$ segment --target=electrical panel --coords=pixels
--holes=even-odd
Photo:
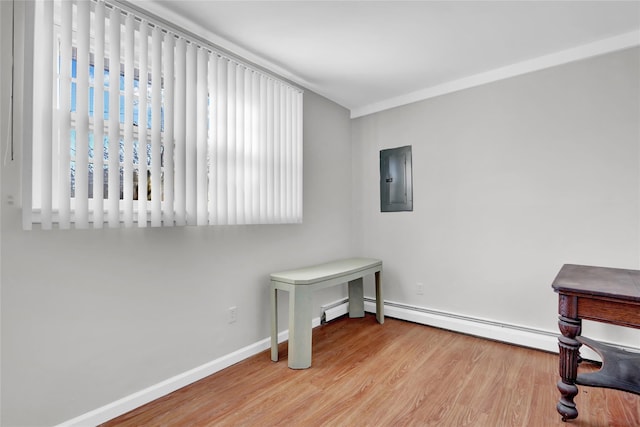
[[[380,212],[409,211],[413,211],[412,182],[412,153],[411,146],[380,150]]]

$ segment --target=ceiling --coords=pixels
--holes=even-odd
[[[614,50],[640,45],[640,1],[279,1],[143,0],[135,4],[257,64],[267,68],[350,109],[353,117],[424,98],[529,71]]]

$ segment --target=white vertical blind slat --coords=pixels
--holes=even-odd
[[[125,19],[124,56],[124,136],[123,159],[123,220],[125,227],[131,227],[133,224],[133,170],[134,148],[134,56],[134,19],[132,15],[128,14]]]
[[[162,190],[162,177],[161,173],[162,159],[161,155],[162,145],[161,135],[162,123],[162,57],[161,53],[162,49],[162,35],[158,27],[154,27],[152,31],[152,58],[151,83],[152,89],[151,128],[152,138],[151,145],[152,149],[151,160],[151,225],[155,227],[161,226],[162,217],[161,212]]]
[[[196,46],[191,43],[187,46],[186,61],[186,127],[185,164],[186,179],[185,182],[187,225],[197,225],[197,178],[196,174],[197,130],[197,57]]]
[[[242,204],[243,216],[243,224],[252,224],[252,216],[252,177],[253,173],[252,168],[252,122],[251,108],[252,96],[252,77],[254,73],[247,69],[244,74],[243,88],[244,96],[243,104],[244,106],[243,115],[244,129],[243,127],[244,143],[243,161],[244,177],[244,199]]]
[[[235,154],[231,160],[235,167],[235,224],[244,224],[244,178],[245,174],[244,165],[245,138],[244,131],[244,78],[245,68],[236,64],[235,87],[236,110],[235,113],[235,132],[236,138],[234,146]]]
[[[267,140],[266,153],[267,183],[266,195],[267,207],[267,222],[273,222],[274,214],[274,177],[275,173],[274,168],[274,122],[274,87],[273,82],[269,79],[267,79],[267,98],[266,102],[267,108],[266,136]]]
[[[163,54],[164,94],[164,181],[163,226],[174,225],[174,154],[175,150],[174,139],[174,45],[175,39],[172,34],[165,34],[163,46],[164,48]]]
[[[291,105],[292,95],[290,91],[285,91],[285,96],[286,96],[284,108],[285,114],[285,133],[286,131],[285,140],[285,166],[284,171],[285,175],[284,180],[285,201],[284,208],[285,212],[284,217],[286,222],[290,222],[293,218],[292,207],[292,201],[293,203],[291,182],[292,176],[292,158],[291,154],[292,146],[292,134],[291,130],[292,118],[292,112]]]
[[[303,188],[302,184],[303,176],[303,98],[301,93],[296,97],[297,111],[295,127],[296,133],[296,142],[294,149],[296,160],[295,164],[297,175],[294,180],[294,184],[297,190],[296,195],[296,222],[302,222],[303,214]]]
[[[280,162],[281,150],[281,112],[280,108],[281,102],[281,93],[278,85],[274,82],[270,81],[273,86],[273,104],[272,108],[273,112],[273,135],[272,139],[273,163],[273,191],[272,195],[273,199],[273,218],[279,218],[281,213],[281,207],[280,202],[282,194],[280,190],[281,166]]]
[[[207,210],[208,206],[207,176],[208,126],[208,100],[209,96],[208,83],[208,53],[203,49],[197,49],[197,94],[196,98],[197,108],[196,124],[197,128],[196,155],[196,185],[197,225],[207,225],[208,221],[208,214]]]
[[[148,144],[148,71],[149,66],[148,55],[148,26],[146,22],[142,21],[139,28],[139,68],[138,91],[138,188],[138,196],[137,200],[138,210],[138,227],[146,227],[148,220]]]
[[[208,140],[207,149],[208,153],[207,160],[207,167],[208,189],[207,200],[208,224],[216,224],[216,219],[217,215],[216,208],[217,195],[216,194],[217,185],[216,170],[216,160],[217,132],[216,130],[218,110],[217,74],[218,72],[218,56],[212,53],[208,55],[208,77],[209,99],[208,132]]]
[[[226,189],[227,193],[226,201],[227,207],[227,220],[224,224],[236,224],[236,195],[237,191],[236,178],[236,158],[235,151],[237,142],[236,135],[236,64],[231,61],[227,61],[227,138],[226,145],[227,185]]]
[[[109,226],[113,228],[119,225],[120,169],[119,159],[120,141],[120,125],[119,121],[120,101],[120,38],[121,33],[120,22],[120,11],[114,8],[110,11],[109,22],[109,129],[108,156],[108,218]]]
[[[102,229],[104,221],[104,175],[103,170],[104,160],[104,65],[105,27],[105,8],[104,3],[100,1],[95,6],[94,20],[95,24],[94,85],[94,127],[93,186],[93,227]]]
[[[252,100],[252,127],[252,148],[251,152],[252,156],[252,175],[251,186],[252,190],[251,213],[251,223],[256,223],[260,222],[260,203],[261,191],[260,187],[261,183],[260,167],[261,163],[260,152],[260,131],[261,127],[260,98],[260,76],[254,72],[252,76],[252,94],[251,92]]]
[[[72,2],[61,2],[61,31],[59,56],[60,60],[60,105],[58,113],[59,127],[59,160],[58,167],[60,171],[58,177],[57,200],[59,223],[60,229],[67,229],[70,225],[70,190],[71,182],[70,173],[71,157],[70,153],[71,147],[71,76],[72,54]],[[43,228],[51,228],[47,220],[45,223],[45,217],[50,217],[50,213],[45,213],[45,208],[50,209],[50,201],[43,201]]]
[[[176,225],[186,225],[186,174],[185,170],[186,164],[185,158],[186,132],[186,43],[184,39],[179,39],[176,44],[175,59],[175,108],[174,113],[175,133],[174,137],[175,149],[174,163],[175,221]]]
[[[217,101],[217,126],[216,167],[216,182],[217,186],[216,193],[217,207],[216,205],[217,220],[217,224],[227,224],[227,169],[226,169],[227,155],[227,60],[223,58],[218,60]]]
[[[78,33],[77,38],[76,83],[76,139],[75,202],[75,226],[82,229],[88,227],[88,164],[89,142],[89,44],[90,15],[89,3],[81,1],[77,3],[76,12]]]
[[[281,131],[280,144],[281,150],[280,163],[281,161],[280,170],[280,189],[281,199],[280,197],[281,222],[287,222],[287,202],[288,198],[287,185],[287,169],[288,165],[287,158],[288,149],[287,144],[287,108],[286,110],[287,102],[287,91],[284,85],[279,85],[281,95],[279,108],[281,113]]]
[[[40,120],[42,124],[39,128],[34,125],[33,134],[39,140],[40,144],[33,144],[41,149],[41,155],[33,169],[41,173],[38,185],[41,192],[41,223],[43,229],[52,229],[52,217],[53,193],[52,181],[54,167],[52,161],[52,148],[57,142],[57,134],[53,116],[54,94],[56,82],[51,78],[54,68],[52,58],[46,55],[48,50],[43,47],[34,58],[35,69],[41,68],[46,71],[34,83],[35,97],[39,91],[43,94],[41,106],[34,102],[34,110],[35,120]],[[52,45],[54,53],[58,51],[58,40],[54,37],[53,23],[45,17],[49,14],[53,14],[53,3],[44,3],[40,16],[45,19],[38,20],[38,25],[42,25],[42,30],[46,35],[47,39],[51,44],[51,39],[55,40]],[[51,143],[46,144],[47,139],[52,139]],[[38,51],[38,42],[35,47]]]
[[[260,88],[259,124],[258,122],[259,132],[259,165],[260,169],[259,176],[260,187],[259,194],[259,223],[266,223],[268,216],[267,206],[268,188],[268,174],[269,172],[267,163],[268,159],[267,132],[267,118],[268,102],[266,76],[260,76],[259,86]]]
[[[280,99],[279,107],[280,113],[280,138],[279,142],[280,148],[279,164],[280,174],[280,180],[278,185],[280,189],[280,222],[285,223],[287,222],[287,202],[288,198],[287,187],[287,155],[288,151],[287,142],[287,108],[286,110],[288,93],[285,86],[279,83]]]
[[[301,128],[299,124],[302,117],[300,107],[301,109],[301,96],[294,96],[292,102],[292,111],[293,117],[292,122],[292,136],[293,144],[291,152],[292,158],[292,169],[293,179],[292,186],[293,208],[293,218],[291,222],[302,222],[302,211],[299,207],[302,203],[302,187],[296,180],[302,178],[302,149]]]

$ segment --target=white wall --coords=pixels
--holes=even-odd
[[[557,296],[549,286],[564,262],[638,269],[640,261],[639,161],[640,129],[639,52],[637,48],[553,68],[470,89],[353,120],[354,208],[359,247],[385,262],[385,300],[514,325],[556,332]],[[379,150],[406,145],[413,146],[414,212],[379,213]],[[607,331],[606,339],[638,346],[639,333],[617,327],[615,332]],[[598,338],[607,329],[595,324],[584,333]],[[417,295],[416,283],[424,283],[424,295]]]
[[[300,225],[202,227],[52,231],[21,231],[20,208],[6,203],[8,195],[19,195],[20,155],[2,166],[1,280],[2,392],[2,426],[51,425],[70,419],[254,343],[269,337],[268,273],[353,255],[350,205],[351,160],[349,111],[311,92],[304,93],[304,222]],[[319,304],[346,297],[346,289],[338,287],[315,293],[315,316],[320,316]],[[5,74],[9,61],[2,61],[2,117],[8,101]],[[7,55],[5,34],[6,14],[2,4],[2,55]],[[227,324],[227,309],[237,305],[238,322]],[[7,123],[2,119],[2,147],[5,148]],[[280,303],[286,308],[286,293]]]

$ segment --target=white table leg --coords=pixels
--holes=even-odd
[[[349,308],[349,318],[360,318],[365,316],[364,305],[363,277],[349,281],[348,286]]]
[[[288,356],[288,367],[294,369],[305,369],[311,367],[312,339],[312,318],[311,314],[312,302],[311,290],[304,285],[291,287],[289,298],[289,333]]]
[[[276,287],[272,284],[270,289],[271,311],[271,361],[277,362],[279,357],[278,352],[278,332],[277,295],[277,291]]]
[[[382,293],[381,280],[381,272],[379,271],[375,273],[376,302],[376,316],[378,323],[383,324],[384,322],[384,302]]]

